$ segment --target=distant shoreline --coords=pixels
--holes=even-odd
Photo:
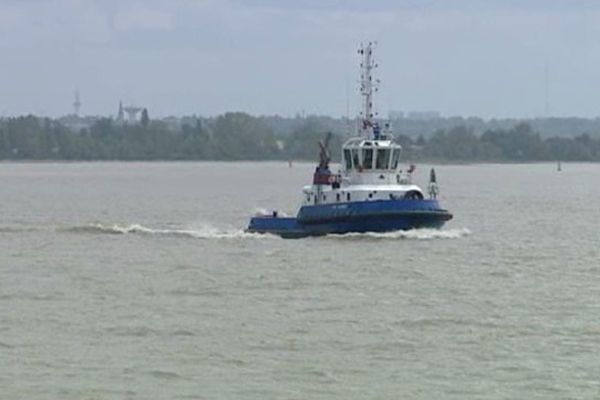
[[[137,124],[125,124],[109,119],[96,120],[90,127],[76,131],[56,121],[47,119],[41,120],[33,116],[0,120],[0,159],[18,162],[64,162],[105,161],[124,162],[207,161],[218,162],[241,161],[262,161],[315,160],[318,152],[318,143],[330,134],[329,151],[335,158],[340,156],[343,144],[348,138],[339,125],[339,121],[304,119],[284,121],[270,121],[241,113],[227,113],[213,120],[196,120],[178,127],[171,127],[163,121],[146,120]],[[429,135],[411,136],[412,130],[405,126],[395,132],[394,139],[402,148],[405,162],[429,162],[447,164],[482,163],[522,163],[567,161],[600,162],[600,118],[597,126],[586,133],[583,126],[573,128],[573,138],[543,136],[530,125],[521,123],[508,128],[495,127],[492,123],[477,129],[468,125],[460,125],[449,128],[439,127]]]
[[[281,164],[288,168],[288,160],[272,160],[268,159],[260,160],[178,160],[168,159],[146,160],[123,160],[117,159],[111,160],[95,159],[85,160],[25,159],[19,160],[0,160],[0,165],[5,164],[73,164],[96,163],[154,163],[158,164],[175,163],[184,163],[213,164],[217,163],[224,164],[247,163],[264,163]],[[495,160],[478,161],[468,160],[405,160],[401,165],[419,164],[434,165],[448,165],[452,166],[469,165],[523,165],[546,164],[556,164],[559,160],[523,160],[519,161]],[[565,161],[561,160],[561,164],[600,164],[600,161],[583,161],[575,160]],[[294,165],[316,165],[317,162],[312,160],[292,160]],[[336,166],[341,164],[334,162],[332,165]]]

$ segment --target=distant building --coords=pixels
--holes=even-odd
[[[58,118],[58,122],[62,125],[75,132],[79,132],[83,129],[88,129],[92,127],[101,117],[95,116],[85,116],[81,117],[75,114],[71,114]]]
[[[181,126],[181,120],[179,117],[173,116],[169,116],[161,119],[161,121],[170,129],[168,130],[174,131],[179,130]]]
[[[160,120],[162,122],[172,131],[176,131],[181,129],[183,125],[187,125],[191,127],[195,127],[199,121],[199,117],[193,115],[191,116],[184,116],[180,117],[174,116],[169,116],[165,117]]]
[[[403,119],[405,114],[404,113],[403,111],[394,110],[390,110],[388,114],[388,119],[392,120],[397,119]]]
[[[140,107],[132,105],[127,106],[123,106],[122,101],[119,102],[119,107],[117,116],[116,121],[121,124],[127,123],[130,124],[136,124],[140,122],[140,117],[143,107]]]

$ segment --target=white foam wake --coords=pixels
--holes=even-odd
[[[210,226],[205,226],[195,229],[173,229],[151,228],[138,224],[132,224],[124,226],[116,224],[110,225],[106,225],[97,223],[68,228],[67,232],[97,234],[132,234],[155,235],[172,236],[187,237],[199,239],[228,239],[251,238],[267,238],[272,236],[246,232],[240,229],[236,230],[229,230],[221,229]]]
[[[458,239],[470,235],[471,231],[467,228],[449,229],[445,230],[441,229],[430,229],[422,228],[403,231],[397,231],[381,233],[372,232],[360,233],[350,233],[342,235],[330,235],[331,237],[338,238],[343,238],[354,239],[361,238],[384,239],[405,239],[422,240],[445,239]]]
[[[240,229],[222,229],[207,225],[196,228],[180,229],[150,228],[139,224],[121,225],[116,224],[110,225],[106,225],[99,223],[93,223],[64,229],[65,231],[75,233],[124,235],[127,234],[156,235],[193,238],[198,239],[243,239],[248,238],[252,239],[277,238],[278,236],[266,234],[250,233]],[[458,229],[416,229],[405,231],[399,231],[380,233],[371,232],[363,233],[332,234],[324,237],[338,239],[352,239],[356,240],[367,239],[379,239],[383,240],[398,239],[428,240],[437,239],[457,239],[471,234],[470,230],[466,228]]]

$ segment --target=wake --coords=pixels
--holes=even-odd
[[[420,229],[414,229],[403,231],[397,231],[381,233],[372,232],[360,233],[349,233],[341,235],[330,235],[328,236],[337,239],[362,239],[360,238],[387,240],[397,240],[401,239],[416,240],[452,239],[458,239],[470,235],[471,231],[467,228],[449,229],[445,230],[441,229],[432,229],[422,228]]]
[[[84,234],[127,235],[135,235],[156,236],[188,238],[209,240],[214,239],[271,239],[280,237],[270,234],[249,233],[241,229],[222,229],[207,225],[192,229],[178,229],[152,228],[137,224],[121,225],[115,224],[109,225],[98,223],[93,223],[71,227],[61,230],[69,233]],[[338,240],[360,240],[364,239],[387,240],[424,240],[447,239],[458,239],[470,235],[471,231],[465,227],[457,229],[418,229],[380,233],[371,232],[361,233],[331,234],[323,237]],[[315,239],[323,238],[322,236]]]
[[[98,223],[89,224],[67,228],[66,232],[89,234],[104,234],[121,235],[134,234],[152,236],[160,236],[183,237],[198,239],[233,239],[256,238],[266,238],[274,236],[246,232],[240,229],[236,230],[227,230],[206,226],[196,229],[169,229],[151,228],[138,224],[133,224],[122,226],[117,224],[109,225],[105,225]]]

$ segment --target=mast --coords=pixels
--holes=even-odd
[[[379,139],[379,128],[374,120],[375,115],[373,103],[373,93],[378,90],[379,79],[373,79],[373,71],[378,65],[374,62],[373,53],[375,47],[375,43],[369,42],[367,46],[361,45],[358,52],[361,57],[361,62],[360,64],[361,70],[360,91],[363,98],[361,115],[361,122],[359,129],[360,135],[370,139]]]

